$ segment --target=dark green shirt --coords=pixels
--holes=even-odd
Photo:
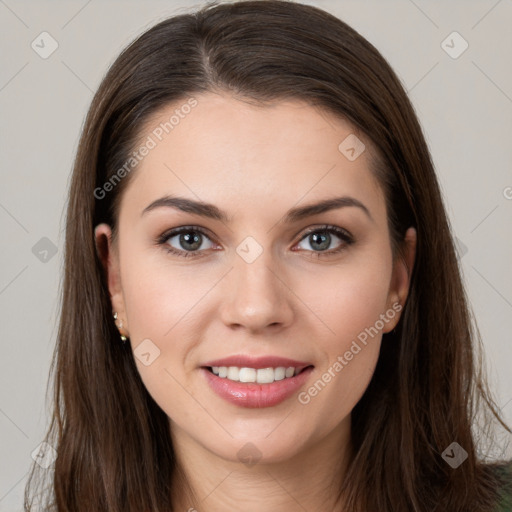
[[[499,473],[505,477],[506,487],[503,488],[501,496],[501,500],[497,509],[496,508],[496,512],[512,512],[512,461],[507,464],[507,465],[500,468]]]

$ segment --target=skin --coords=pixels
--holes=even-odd
[[[177,510],[218,511],[305,510],[343,510],[342,503],[335,503],[335,492],[349,459],[350,414],[370,382],[378,357],[382,335],[395,327],[401,316],[398,312],[308,404],[300,403],[295,396],[271,408],[247,409],[224,401],[209,388],[199,368],[206,361],[238,353],[260,356],[271,354],[310,362],[315,368],[303,390],[307,390],[344,354],[361,332],[370,327],[397,302],[405,305],[416,247],[416,231],[410,227],[405,238],[405,261],[392,259],[384,196],[368,167],[368,150],[351,162],[337,148],[354,129],[348,122],[297,100],[276,103],[269,107],[257,107],[226,94],[209,93],[195,96],[199,104],[139,163],[123,196],[120,207],[118,240],[112,244],[110,226],[101,223],[95,230],[97,246],[107,273],[112,306],[134,350],[146,338],[160,350],[160,355],[147,367],[135,356],[138,371],[149,393],[169,417],[170,429],[178,460],[199,500],[192,503],[178,488],[174,495]],[[197,226],[209,233],[201,245],[202,256],[185,258],[169,253],[155,241],[159,235],[179,226]],[[167,193],[209,202],[228,213],[229,224],[164,206],[140,216],[146,206]],[[360,200],[371,212],[372,220],[358,207],[337,208],[287,225],[279,222],[290,208],[346,194]],[[332,233],[330,245],[319,250],[305,230],[326,224],[346,229],[357,240],[339,253],[318,259],[317,252],[328,252],[346,244]],[[249,264],[235,250],[248,235],[254,238],[264,251]],[[144,126],[143,137],[168,118],[184,101],[162,109]],[[256,447],[261,458],[253,465],[243,464],[236,453],[248,442]],[[175,236],[164,242],[179,250],[193,252]],[[359,135],[369,149],[370,142]]]

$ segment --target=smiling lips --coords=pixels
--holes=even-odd
[[[305,381],[313,369],[313,365],[305,362],[273,356],[257,357],[251,357],[239,355],[207,362],[201,369],[213,391],[226,400],[237,405],[250,408],[268,407],[278,404],[293,394]]]

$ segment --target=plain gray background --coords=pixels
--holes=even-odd
[[[172,1],[44,1],[0,0],[0,31],[2,59],[0,70],[1,152],[0,225],[2,244],[0,275],[1,346],[0,373],[0,511],[21,511],[23,490],[34,450],[40,445],[48,423],[51,404],[45,402],[46,383],[57,330],[65,219],[64,212],[68,181],[80,131],[90,101],[109,65],[134,37],[163,18],[202,7],[202,2]],[[428,141],[444,195],[452,226],[459,242],[461,263],[471,304],[483,338],[491,387],[507,421],[512,424],[512,268],[512,141],[512,0],[448,1],[395,0],[389,1],[316,0],[307,2],[333,13],[356,29],[379,49],[400,77],[414,105]],[[40,54],[51,49],[51,40],[41,32],[48,32],[59,47],[45,59]],[[39,43],[38,52],[30,45]]]

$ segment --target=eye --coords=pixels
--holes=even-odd
[[[211,240],[203,230],[199,229],[200,228],[184,226],[165,233],[158,238],[157,243],[163,246],[170,253],[183,257],[193,257],[200,256],[202,251],[208,249],[207,244],[205,245],[205,240]]]
[[[348,246],[354,243],[354,238],[345,230],[335,226],[327,225],[326,226],[318,227],[309,230],[301,240],[301,242],[306,241],[308,245],[312,248],[312,252],[316,253],[318,257],[322,257],[340,253],[342,251]],[[343,243],[337,247],[327,251],[333,242],[333,234],[335,238],[341,239]]]

